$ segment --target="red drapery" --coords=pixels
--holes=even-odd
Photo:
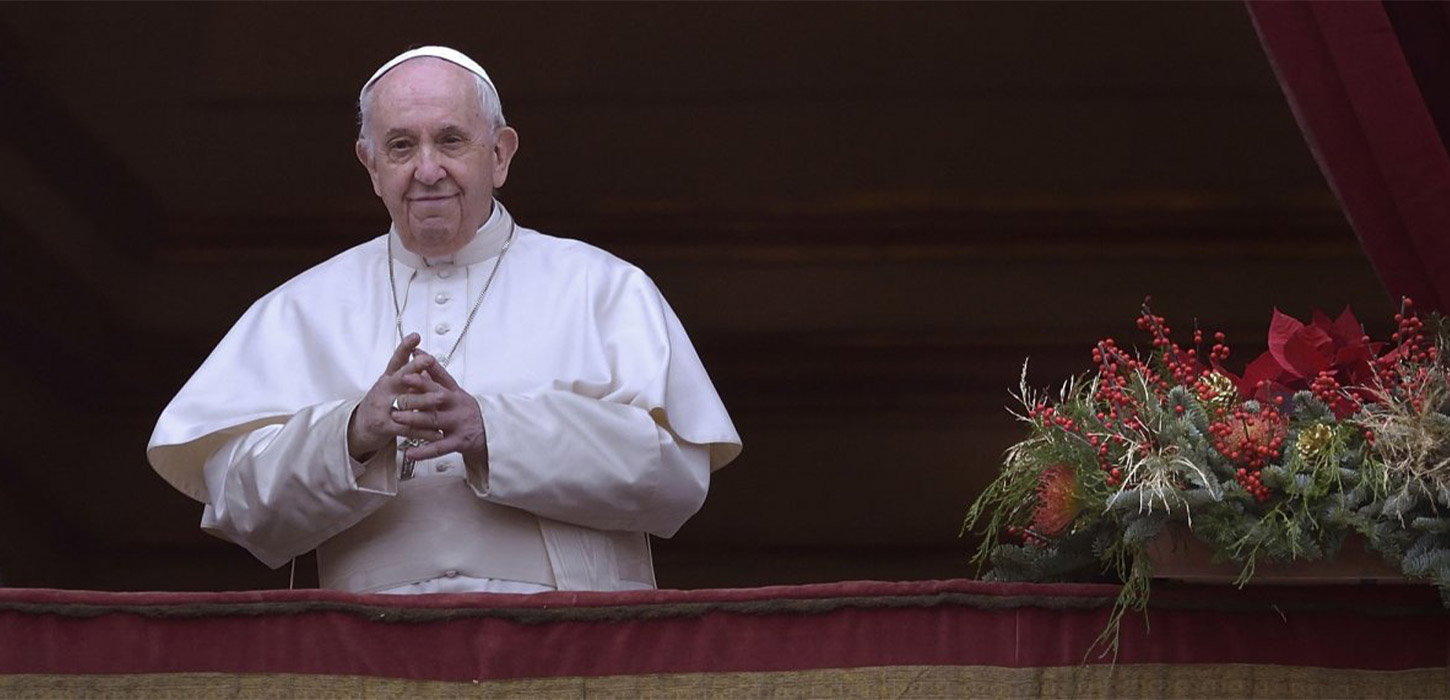
[[[364,595],[322,590],[215,593],[114,593],[33,589],[0,589],[0,673],[162,673],[191,672],[353,674],[444,680],[685,672],[771,671],[812,668],[958,664],[1033,667],[1111,663],[1111,657],[1088,654],[1105,626],[1119,587],[1094,584],[1009,584],[959,580],[897,583],[863,582],[743,589],[518,595],[479,594],[414,596]],[[1307,665],[1385,671],[1444,667],[1450,657],[1450,622],[1433,588],[1407,585],[1234,588],[1161,583],[1153,593],[1148,621],[1133,613],[1123,625],[1118,665],[1150,663]]]
[[[1445,3],[1347,2],[1280,2],[1249,0],[1248,7],[1263,45],[1312,150],[1385,287],[1395,296],[1410,296],[1422,307],[1450,313],[1450,162],[1443,137],[1450,132],[1450,30]]]
[[[1116,666],[1088,651],[1106,624],[1118,587],[938,581],[900,583],[862,582],[733,590],[407,596],[363,595],[321,590],[218,593],[133,593],[0,589],[0,696],[233,697],[321,696],[457,697],[463,695],[554,697],[722,696],[889,697],[1445,697],[1450,690],[1450,621],[1433,587],[1401,585],[1286,587],[1155,585],[1148,621],[1133,613],[1125,621]]]

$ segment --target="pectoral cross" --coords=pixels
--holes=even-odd
[[[414,476],[417,460],[409,459],[404,457],[402,463],[400,474],[400,480],[406,481],[412,479]],[[402,449],[405,454],[408,449],[419,447],[426,445],[428,441],[420,439],[404,439]]]

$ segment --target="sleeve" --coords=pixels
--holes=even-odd
[[[481,498],[557,520],[596,529],[644,532],[669,538],[704,504],[710,477],[709,447],[682,441],[643,409],[561,391],[549,391],[531,394],[478,396],[488,437],[488,466],[468,471],[469,483]]]
[[[589,302],[571,306],[590,308],[591,312],[553,325],[567,336],[553,339],[557,346],[568,347],[597,363],[577,375],[556,376],[550,387],[524,391],[475,394],[483,416],[488,445],[487,465],[469,467],[468,481],[481,498],[563,522],[601,530],[644,532],[670,538],[704,503],[712,471],[739,453],[739,437],[679,320],[648,276],[633,266],[621,265],[606,269],[588,268]]]
[[[267,565],[275,569],[293,557],[306,552],[373,513],[397,493],[396,450],[381,450],[365,464],[360,464],[347,453],[346,428],[357,401],[332,401],[300,410],[282,423],[263,426],[230,438],[206,460],[203,470],[208,497],[201,524],[204,530],[242,546]]]

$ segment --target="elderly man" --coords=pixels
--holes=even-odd
[[[427,47],[402,53],[382,66],[360,91],[357,154],[392,219],[392,230],[304,272],[254,303],[160,416],[147,451],[152,466],[176,488],[205,503],[202,528],[243,546],[272,568],[316,548],[321,586],[360,592],[619,590],[655,586],[647,534],[669,537],[703,504],[711,473],[738,455],[740,439],[675,314],[642,271],[594,247],[520,227],[493,195],[506,181],[519,136],[505,124],[496,90],[482,67],[452,48]]]

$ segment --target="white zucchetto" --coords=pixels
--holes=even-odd
[[[389,70],[406,61],[422,57],[434,57],[453,63],[480,77],[493,91],[497,95],[496,87],[484,69],[475,61],[461,52],[451,48],[442,46],[424,46],[406,51],[396,56],[385,63],[367,80],[360,92],[360,97]]]

